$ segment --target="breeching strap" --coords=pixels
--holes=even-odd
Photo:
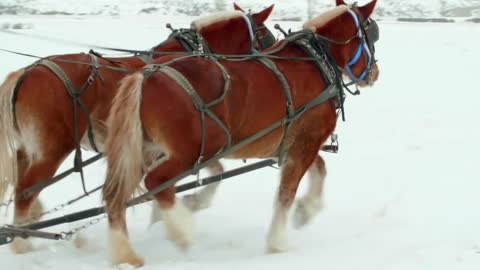
[[[88,193],[86,189],[83,171],[83,165],[82,154],[80,146],[80,137],[78,123],[78,106],[85,117],[87,124],[87,134],[90,144],[94,151],[99,152],[94,140],[93,129],[87,108],[81,98],[82,94],[89,88],[98,74],[99,70],[97,57],[90,53],[92,71],[87,80],[81,88],[77,89],[67,75],[60,66],[59,66],[51,60],[47,59],[41,59],[32,66],[41,65],[46,67],[51,71],[62,81],[68,93],[72,99],[74,123],[74,134],[76,146],[74,160],[74,165],[73,170],[80,173],[83,188],[85,193]],[[28,198],[34,190],[27,189],[22,194],[22,198]],[[43,186],[33,186],[37,189],[41,189]],[[50,182],[45,183],[50,185]]]
[[[188,79],[175,69],[169,66],[155,65],[148,67],[145,72],[146,77],[154,71],[159,71],[165,74],[171,78],[184,89],[184,90],[192,99],[195,109],[200,112],[201,138],[200,154],[198,159],[193,168],[194,173],[196,173],[201,169],[196,167],[203,159],[206,140],[206,135],[205,114],[221,128],[225,135],[227,140],[226,147],[229,147],[231,143],[231,135],[228,129],[224,124],[210,109],[211,107],[216,105],[224,99],[230,87],[230,78],[224,67],[216,59],[210,58],[217,66],[220,70],[224,79],[224,88],[221,96],[208,103],[205,103],[191,84]]]
[[[287,80],[283,74],[279,70],[273,61],[267,58],[258,58],[258,61],[265,65],[269,69],[273,72],[278,79],[282,87],[286,101],[286,106],[287,112],[286,110],[287,119],[294,119],[295,115],[293,104],[293,100],[292,100],[290,87]],[[284,132],[280,145],[278,149],[278,166],[282,166],[285,153],[285,144],[288,132],[290,128],[293,121],[287,121]]]
[[[211,165],[220,159],[225,157],[260,138],[283,125],[295,120],[308,110],[316,106],[321,104],[334,97],[339,93],[340,89],[337,88],[335,84],[331,84],[315,98],[295,110],[294,117],[289,119],[285,117],[277,121],[268,127],[261,130],[255,134],[225,149],[213,157],[205,161],[198,163],[195,168],[192,168],[163,183],[150,191],[127,202],[126,207],[137,205],[142,203],[148,200],[156,194],[169,187],[186,177],[193,174],[197,171]]]

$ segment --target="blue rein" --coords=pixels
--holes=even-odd
[[[360,43],[353,58],[348,62],[345,69],[348,75],[355,83],[363,80],[367,75],[369,71],[372,61],[372,56],[365,39],[362,31],[360,25],[357,15],[353,11],[349,9],[348,12],[353,17],[358,32],[357,35],[360,39]],[[358,77],[353,74],[351,67],[356,64],[359,60],[364,50],[368,58],[367,64],[364,70]]]

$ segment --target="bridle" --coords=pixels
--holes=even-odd
[[[251,44],[251,52],[254,53],[260,50],[264,50],[272,46],[276,41],[275,37],[272,33],[266,26],[262,25],[263,26],[258,26],[250,12],[247,14],[242,14],[242,18],[243,17],[247,25],[249,33]],[[263,30],[265,30],[265,34],[260,33]]]
[[[353,37],[357,37],[361,40],[353,57],[349,60],[346,66],[345,71],[352,81],[352,84],[362,81],[368,76],[368,81],[371,81],[373,76],[373,66],[376,62],[374,54],[375,50],[374,45],[379,39],[379,29],[377,24],[374,20],[369,18],[365,22],[361,23],[358,16],[352,9],[348,9],[347,11],[352,17],[355,23],[357,34]],[[352,67],[357,63],[362,55],[363,54],[366,58],[364,59],[367,64],[365,68],[362,72],[358,77],[354,75],[352,71]]]
[[[173,38],[177,40],[188,52],[196,54],[213,54],[207,42],[199,32],[191,28],[185,29],[186,28],[177,29],[173,29],[169,23],[167,26],[172,32],[168,37],[168,41]],[[250,12],[246,14],[242,12],[242,17],[245,21],[248,29],[251,46],[251,53],[256,53],[260,50],[266,49],[272,46],[276,41],[275,37],[269,29],[265,25],[258,26]],[[164,41],[151,49],[149,54],[137,54],[138,57],[148,64],[153,60],[153,54],[156,49],[164,44]],[[260,33],[264,29],[265,34]]]

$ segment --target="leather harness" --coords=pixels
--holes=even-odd
[[[280,71],[272,60],[260,54],[251,56],[251,58],[257,60],[274,73],[282,87],[284,96],[286,100],[286,105],[285,130],[281,142],[277,151],[278,155],[278,163],[280,167],[283,162],[285,155],[286,149],[285,145],[287,136],[292,123],[305,111],[326,101],[333,98],[337,107],[343,108],[343,93],[339,73],[327,47],[319,45],[314,38],[314,33],[305,31],[290,34],[282,45],[268,53],[269,55],[279,51],[285,47],[287,43],[294,43],[304,50],[306,54],[315,59],[314,63],[318,69],[327,88],[317,97],[299,109],[295,110],[288,81]],[[191,98],[195,108],[200,114],[202,137],[202,141],[199,158],[194,166],[192,171],[194,174],[198,173],[197,164],[200,164],[203,159],[204,144],[206,140],[205,121],[205,115],[209,116],[224,132],[228,140],[224,149],[228,149],[231,141],[231,136],[230,132],[217,116],[211,112],[210,108],[223,100],[230,87],[230,77],[226,69],[216,58],[210,57],[205,58],[214,62],[221,71],[225,81],[223,93],[220,97],[207,104],[200,98],[194,87],[183,74],[166,64],[154,65],[147,65],[144,69],[144,79],[156,71],[164,73],[176,82]]]

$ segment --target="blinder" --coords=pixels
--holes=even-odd
[[[248,27],[249,32],[252,45],[252,52],[266,49],[272,46],[276,41],[276,39],[272,32],[264,25],[258,26],[250,13],[243,16]],[[212,53],[208,45],[204,39],[200,36],[198,32],[192,29],[174,29],[168,37],[168,39],[174,38],[178,40],[188,52]],[[256,42],[260,43],[260,49]],[[261,31],[266,31],[263,35]]]
[[[255,50],[263,50],[268,48],[272,46],[276,41],[276,39],[272,32],[265,26],[264,25],[260,26],[257,25],[250,12],[246,17],[247,17],[249,21],[249,23],[252,28],[253,35],[252,44],[252,49]],[[258,48],[257,41],[260,43],[261,48]],[[265,30],[265,34],[260,33],[263,30]]]
[[[365,23],[364,27],[367,39],[367,42],[370,49],[373,53],[375,50],[374,45],[379,39],[379,28],[375,20],[369,18]]]
[[[168,37],[168,39],[175,39],[189,52],[194,52],[209,53],[211,52],[208,46],[203,38],[201,38],[198,32],[192,29],[186,29],[182,28],[173,30],[171,34]]]
[[[255,31],[255,35],[258,35],[258,41],[259,41],[262,48],[261,49],[263,50],[268,48],[272,46],[276,41],[276,39],[272,32],[266,27],[264,26],[262,26],[257,28],[257,31]],[[261,31],[262,30],[265,29],[265,34],[261,34],[260,30]]]

